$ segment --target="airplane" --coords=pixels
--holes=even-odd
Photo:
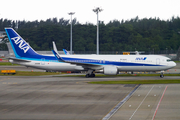
[[[8,37],[14,52],[15,53],[15,57],[11,57],[9,58],[9,62],[18,64],[23,65],[28,67],[32,67],[45,70],[62,71],[87,71],[86,77],[95,77],[94,71],[99,70],[103,70],[104,74],[107,75],[117,75],[119,71],[132,71],[130,72],[141,71],[145,72],[154,71],[161,71],[161,73],[160,77],[164,77],[163,72],[165,70],[172,68],[177,65],[176,64],[176,63],[172,61],[167,57],[156,55],[60,55],[57,51],[57,49],[52,51],[54,55],[42,55],[37,53],[13,28],[5,28]]]

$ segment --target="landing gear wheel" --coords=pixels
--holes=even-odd
[[[91,77],[95,77],[95,74],[86,74],[85,78],[86,77],[87,78]]]
[[[95,77],[95,74],[91,74],[91,77]]]
[[[86,74],[86,78],[90,77],[90,75],[88,74]]]
[[[162,74],[159,76],[162,78],[165,76]]]

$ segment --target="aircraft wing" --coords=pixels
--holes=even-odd
[[[63,62],[73,64],[79,65],[83,67],[83,68],[92,69],[102,69],[103,68],[102,65],[93,64],[89,63],[85,63],[75,62],[67,61],[63,59],[62,60],[62,56],[61,58],[60,55],[53,50],[52,51],[56,58],[59,62]]]

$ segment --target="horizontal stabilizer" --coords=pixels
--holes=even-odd
[[[14,57],[11,57],[7,59],[12,60],[22,62],[32,62],[28,60],[19,59]]]

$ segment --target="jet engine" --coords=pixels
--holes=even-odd
[[[116,66],[105,66],[104,69],[104,74],[107,75],[117,75],[118,70]]]

